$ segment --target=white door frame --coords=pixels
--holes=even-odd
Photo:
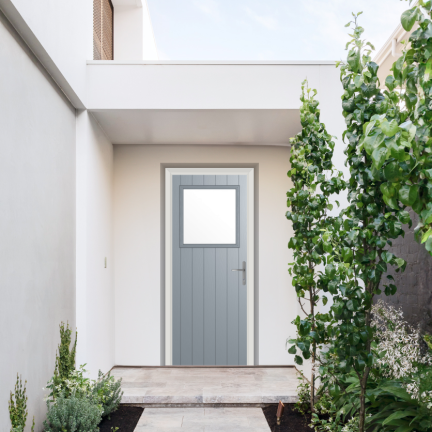
[[[247,175],[247,278],[247,365],[254,365],[254,168],[166,168],[165,171],[165,365],[172,365],[172,257],[172,175]]]

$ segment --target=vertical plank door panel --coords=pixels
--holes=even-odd
[[[227,250],[224,248],[216,248],[216,365],[227,365],[228,361],[227,356],[228,337],[227,316]],[[227,175],[216,175],[216,185],[227,185]]]
[[[193,291],[192,320],[193,324],[192,347],[192,365],[204,365],[204,281],[204,248],[193,248],[193,274],[192,287]],[[193,175],[193,185],[204,185],[204,176],[200,175]]]
[[[216,365],[216,248],[204,248],[204,361],[203,365]],[[216,185],[216,175],[204,175],[204,185]]]

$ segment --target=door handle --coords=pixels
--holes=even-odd
[[[243,281],[242,279],[243,285],[246,285],[246,263],[244,260],[242,263],[242,268],[240,269],[232,269],[233,272],[239,272],[239,271],[243,272]]]

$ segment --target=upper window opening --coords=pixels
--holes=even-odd
[[[113,39],[114,21],[114,9],[111,0],[93,0],[93,60],[114,60],[113,50],[114,51]]]

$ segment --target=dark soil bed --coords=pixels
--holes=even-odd
[[[103,419],[99,426],[100,432],[111,432],[117,427],[119,428],[118,432],[133,432],[139,420],[144,409],[139,407],[129,406],[120,405],[118,409],[110,415],[110,420],[107,416]]]
[[[276,420],[277,404],[272,404],[262,409],[265,416],[271,431],[274,432],[314,432],[308,425],[310,424],[310,416],[305,417],[300,414],[294,410],[294,404],[285,404],[285,409],[282,417],[280,426],[277,425]]]

